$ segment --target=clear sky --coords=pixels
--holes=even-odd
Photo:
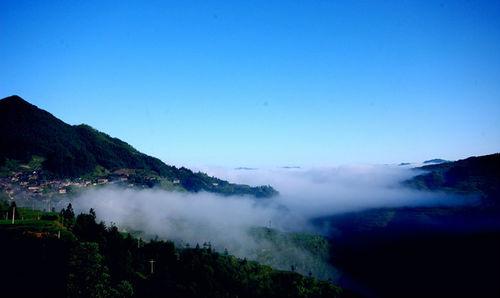
[[[85,123],[128,142],[138,149],[175,165],[270,166],[299,165],[330,165],[352,163],[394,163],[423,160],[438,157],[452,159],[500,151],[500,1],[490,1],[167,1],[15,1],[1,0],[0,8],[0,97],[16,94],[71,124]]]

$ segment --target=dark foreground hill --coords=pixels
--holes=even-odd
[[[219,253],[213,250],[210,243],[206,243],[183,248],[176,247],[172,242],[157,241],[153,240],[146,242],[127,234],[122,233],[114,226],[108,226],[95,221],[95,213],[91,210],[89,214],[81,214],[75,217],[70,206],[59,213],[50,213],[22,208],[13,208],[0,201],[0,214],[3,219],[6,213],[10,219],[15,211],[21,219],[12,224],[11,220],[0,220],[0,253],[3,267],[10,270],[0,270],[0,278],[3,286],[2,297],[176,297],[182,298],[199,297],[340,297],[342,290],[328,282],[306,277],[294,272],[279,271],[246,259],[238,259],[227,252]]]
[[[500,297],[500,203],[499,195],[500,177],[500,153],[444,163],[429,165],[416,169],[415,177],[405,182],[405,186],[425,192],[433,192],[457,199],[457,205],[381,208],[365,210],[319,218],[314,221],[316,225],[329,231],[332,250],[331,255],[333,264],[345,274],[338,283],[345,288],[367,297]]]
[[[48,112],[40,109],[17,96],[11,96],[0,100],[0,167],[8,160],[14,160],[27,164],[34,156],[43,158],[43,169],[47,171],[52,175],[62,178],[76,178],[96,172],[110,172],[126,169],[140,170],[147,175],[157,175],[172,181],[177,181],[185,190],[197,192],[201,190],[231,195],[236,194],[246,194],[258,197],[270,197],[277,193],[272,187],[268,186],[251,187],[246,185],[233,184],[202,173],[195,173],[185,167],[179,168],[167,165],[158,159],[139,152],[130,145],[118,139],[98,131],[87,125],[70,125],[58,119]]]

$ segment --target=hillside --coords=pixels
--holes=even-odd
[[[441,190],[462,193],[476,193],[482,196],[484,203],[491,204],[498,204],[500,201],[500,153],[476,157],[470,157],[459,161],[428,165],[416,169],[426,171],[426,173],[417,176],[405,182],[406,185],[419,189],[426,190]]]
[[[0,216],[11,218],[15,211],[17,219],[14,225],[8,220],[0,220],[0,253],[3,265],[10,270],[0,271],[0,278],[4,284],[10,286],[4,288],[2,294],[6,297],[163,297],[167,292],[169,297],[339,297],[342,293],[341,289],[328,282],[306,277],[294,272],[281,271],[244,259],[239,259],[226,252],[221,254],[213,250],[210,243],[183,248],[176,247],[172,242],[157,241],[153,240],[146,242],[121,232],[114,226],[108,226],[95,221],[95,214],[92,209],[88,214],[79,214],[76,218],[70,206],[59,213],[50,213],[23,208],[13,208],[0,200]]]
[[[268,186],[251,187],[246,185],[233,184],[202,173],[195,173],[185,167],[179,168],[167,165],[158,159],[139,152],[127,143],[96,130],[87,125],[70,125],[58,119],[48,112],[40,109],[17,96],[11,96],[0,100],[0,163],[0,167],[7,162],[14,160],[20,163],[28,163],[35,157],[40,157],[43,161],[41,168],[53,176],[61,178],[74,178],[92,174],[96,172],[107,173],[123,170],[137,170],[147,177],[158,176],[171,181],[177,181],[186,190],[195,192],[206,191],[224,194],[253,195],[257,197],[270,197],[277,193],[272,187]]]
[[[457,205],[413,206],[389,207],[363,210],[317,218],[312,222],[319,228],[323,228],[330,237],[332,262],[343,274],[338,283],[344,288],[369,297],[500,297],[500,286],[497,281],[500,277],[500,195],[500,153],[469,158],[459,161],[428,165],[415,169],[416,176],[404,182],[405,186],[420,190],[424,194],[429,191],[435,191],[437,195],[445,193],[452,198],[457,198]],[[464,204],[460,195],[465,195],[470,204]],[[477,194],[483,200],[477,201]]]

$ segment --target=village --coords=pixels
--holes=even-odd
[[[140,175],[140,179],[132,171],[125,169],[121,169],[100,177],[91,177],[68,179],[60,179],[56,178],[42,170],[36,170],[20,169],[0,178],[0,191],[4,193],[9,200],[15,200],[18,204],[28,206],[38,207],[44,210],[52,210],[55,203],[61,200],[77,194],[84,190],[109,185],[116,185],[121,187],[134,188],[145,188],[155,186],[158,182],[158,177]],[[181,182],[176,179],[170,182],[175,185]]]

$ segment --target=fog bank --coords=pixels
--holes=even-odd
[[[251,227],[270,227],[282,231],[301,231],[314,232],[308,221],[316,217],[370,208],[385,207],[431,205],[444,205],[462,203],[459,199],[442,194],[420,192],[402,187],[400,183],[416,173],[408,169],[394,166],[374,166],[362,165],[330,168],[299,169],[295,168],[265,169],[228,169],[218,168],[204,169],[207,173],[233,182],[255,185],[270,184],[279,191],[281,195],[268,199],[257,199],[246,196],[233,196],[227,197],[205,192],[194,193],[169,192],[158,189],[125,189],[111,186],[88,191],[73,199],[73,204],[76,210],[82,212],[94,208],[99,219],[109,223],[113,223],[128,231],[138,231],[145,237],[157,237],[173,240],[182,245],[188,243],[192,246],[210,241],[216,250],[222,251],[227,248],[231,254],[261,261],[281,269],[289,269],[293,264],[302,274],[312,270],[314,275],[324,278],[335,277],[335,271],[323,260],[294,243],[277,243],[263,234],[258,237],[250,232]]]
[[[316,217],[372,208],[385,207],[451,205],[465,203],[464,198],[436,192],[427,192],[419,191],[402,186],[400,183],[422,172],[406,167],[387,165],[351,165],[338,167],[320,168],[283,168],[248,170],[217,168],[207,168],[203,170],[212,175],[238,183],[254,185],[270,184],[280,192],[280,196],[276,197],[276,202],[287,207],[293,213],[308,218]]]

